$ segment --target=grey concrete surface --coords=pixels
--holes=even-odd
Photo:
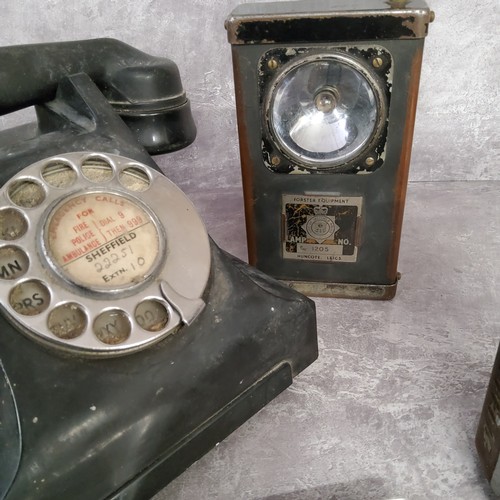
[[[500,275],[500,182],[412,183],[409,189],[399,266],[402,276],[396,298],[389,302],[317,299],[320,358],[296,378],[293,385],[157,495],[154,500],[233,499],[271,500],[444,499],[476,500],[493,498],[481,471],[474,445],[474,438],[500,335],[499,279]],[[246,258],[241,192],[237,189],[192,192],[191,196],[206,221],[208,229],[220,246],[240,257]]]
[[[0,20],[0,46],[103,37],[115,37],[155,55],[171,57],[179,65],[184,84],[193,104],[194,113],[199,129],[198,139],[192,147],[177,154],[175,158],[163,157],[158,161],[165,167],[173,160],[183,165],[171,180],[205,188],[238,186],[240,177],[230,49],[223,25],[227,15],[241,0],[149,0],[145,1],[121,0],[2,0]],[[431,26],[425,49],[411,176],[413,180],[449,180],[500,179],[497,161],[500,145],[499,108],[498,104],[500,72],[497,54],[499,48],[500,2],[496,0],[427,0],[436,13],[436,20]],[[0,128],[16,123],[17,117],[0,117]]]
[[[500,71],[498,62],[500,3],[496,0],[428,0],[437,15],[426,42],[412,163],[410,184],[399,267],[403,275],[396,298],[388,303],[317,299],[321,358],[298,377],[291,387],[156,496],[156,500],[232,499],[273,500],[433,498],[477,500],[490,498],[488,486],[479,469],[473,439],[500,334],[499,274],[500,252],[499,87]],[[216,241],[225,249],[245,260],[246,255],[231,61],[223,21],[239,0],[150,0],[144,1],[118,0],[2,0],[0,22],[0,46],[114,36],[154,55],[171,57],[179,66],[198,127],[198,138],[190,148],[157,159],[164,172],[193,198]],[[30,120],[31,110],[0,118],[0,130]]]

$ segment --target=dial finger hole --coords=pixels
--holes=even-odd
[[[67,340],[76,338],[82,334],[87,328],[87,316],[81,305],[74,303],[68,303],[57,306],[49,314],[47,324],[50,331],[58,338]]]
[[[81,168],[83,175],[90,181],[96,183],[106,182],[112,179],[114,174],[113,172],[113,168],[109,162],[102,158],[98,157],[91,157],[83,161]]]
[[[62,161],[56,161],[50,163],[44,167],[43,167],[41,175],[45,182],[51,186],[57,188],[66,188],[71,186],[76,181],[77,177],[76,172],[72,166]]]
[[[0,239],[7,241],[15,240],[23,236],[26,232],[28,228],[28,224],[26,218],[19,210],[12,208],[7,208],[0,210]]]
[[[135,318],[140,327],[149,332],[157,332],[163,330],[166,326],[169,320],[169,314],[167,309],[163,304],[156,300],[144,300],[135,308]]]
[[[45,192],[42,186],[37,182],[30,180],[20,180],[12,182],[8,189],[8,193],[9,197],[14,204],[20,207],[27,208],[33,208],[38,206],[45,200]]]
[[[137,192],[141,192],[146,190],[150,187],[151,182],[150,178],[145,170],[139,167],[132,166],[124,169],[120,172],[119,179],[123,186],[131,191]]]
[[[122,343],[129,338],[131,331],[131,323],[128,316],[124,311],[116,309],[108,310],[103,312],[96,317],[93,324],[93,331],[97,338],[102,342],[109,345],[114,345]]]
[[[24,275],[27,271],[29,267],[29,259],[27,254],[19,247],[11,245],[0,247],[0,279],[5,280],[14,280]]]
[[[9,295],[9,302],[12,308],[18,313],[25,316],[32,316],[40,314],[47,309],[50,303],[50,293],[47,287],[40,280],[29,280],[15,286],[11,291]]]

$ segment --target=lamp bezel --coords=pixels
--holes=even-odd
[[[264,161],[267,167],[276,172],[285,173],[326,173],[339,172],[344,173],[371,172],[381,167],[384,161],[390,98],[390,90],[392,82],[392,56],[382,47],[326,47],[301,48],[283,47],[268,50],[261,58],[259,63],[262,110],[262,150]],[[369,85],[375,97],[377,118],[376,124],[369,138],[362,147],[339,159],[330,161],[307,158],[294,153],[275,132],[272,121],[272,108],[277,88],[289,74],[304,65],[325,60],[343,64],[360,73]],[[381,57],[383,64],[377,69],[369,64],[376,57]],[[366,162],[367,158],[374,158],[375,162]],[[272,60],[274,64],[268,64]]]

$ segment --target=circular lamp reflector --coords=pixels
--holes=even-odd
[[[351,57],[338,54],[304,58],[290,66],[278,77],[268,103],[268,119],[271,132],[283,152],[307,166],[326,168],[346,163],[361,153],[379,132],[385,116],[385,109],[382,92],[379,85],[364,66]]]

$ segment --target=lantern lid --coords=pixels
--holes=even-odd
[[[427,34],[429,23],[433,21],[434,14],[423,0],[359,0],[355,2],[351,0],[300,0],[296,1],[254,3],[242,4],[232,11],[225,23],[229,42],[233,44],[272,44],[296,42],[333,42],[355,40],[411,39],[424,38]]]

